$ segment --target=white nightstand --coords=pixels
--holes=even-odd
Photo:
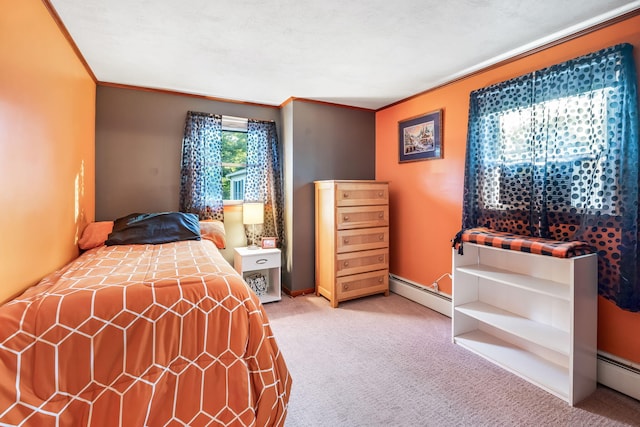
[[[261,276],[265,278],[266,282],[266,290],[263,292],[258,291],[257,293],[262,303],[277,301],[281,300],[281,251],[278,249],[249,249],[245,247],[234,248],[234,267],[236,271],[242,275],[249,284],[252,278]]]

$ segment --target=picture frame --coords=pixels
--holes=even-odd
[[[399,122],[399,163],[423,160],[438,159],[442,158],[443,153],[442,146],[442,110],[438,110],[415,117],[410,118]]]
[[[261,242],[261,247],[264,249],[276,248],[276,237],[262,237]]]

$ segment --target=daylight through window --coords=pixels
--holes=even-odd
[[[496,209],[520,209],[530,201],[513,196],[516,188],[524,195],[544,182],[546,187],[535,190],[545,194],[551,210],[598,208],[611,206],[595,188],[599,184],[578,179],[578,170],[589,170],[601,172],[607,157],[602,155],[607,151],[606,124],[606,91],[602,89],[538,103],[525,108],[514,109],[498,113],[499,140],[500,148],[489,153],[494,157],[487,160],[487,185],[483,191],[485,207]],[[545,174],[552,179],[544,179]],[[586,198],[588,192],[591,196]]]
[[[247,155],[247,119],[226,116],[222,116],[222,175],[223,199],[235,201],[244,199],[246,177]]]

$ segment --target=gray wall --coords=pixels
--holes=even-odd
[[[133,212],[157,212],[178,210],[181,154],[181,146],[186,114],[188,110],[274,121],[279,125],[280,109],[215,101],[189,96],[102,86],[98,86],[96,97],[96,220],[111,220]]]
[[[291,291],[296,292],[309,290],[315,288],[315,246],[314,181],[329,179],[375,179],[375,112],[298,100],[286,106],[283,112],[285,127],[290,126],[290,132],[285,133],[283,140],[284,144],[285,158],[291,163],[286,171],[285,181],[289,181],[290,210],[292,214],[289,240],[295,242],[295,246],[288,254],[287,262],[291,264],[291,277],[286,281],[292,284]]]
[[[174,211],[178,209],[179,193],[181,145],[186,114],[188,110],[275,121],[283,151],[286,229],[288,246],[284,255],[283,286],[295,293],[312,290],[315,285],[314,181],[325,179],[375,179],[375,112],[299,100],[287,103],[283,109],[209,100],[190,96],[103,86],[98,86],[96,105],[96,220],[112,220],[132,212]]]

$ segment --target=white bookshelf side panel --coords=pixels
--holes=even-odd
[[[478,319],[467,315],[454,307],[452,311],[452,335],[453,337],[476,330],[478,329],[480,325]]]
[[[597,255],[576,258],[574,273],[575,286],[573,322],[574,336],[575,336],[573,352],[574,358],[572,376],[573,390],[572,401],[578,402],[591,394],[596,389],[597,377],[597,288]]]

